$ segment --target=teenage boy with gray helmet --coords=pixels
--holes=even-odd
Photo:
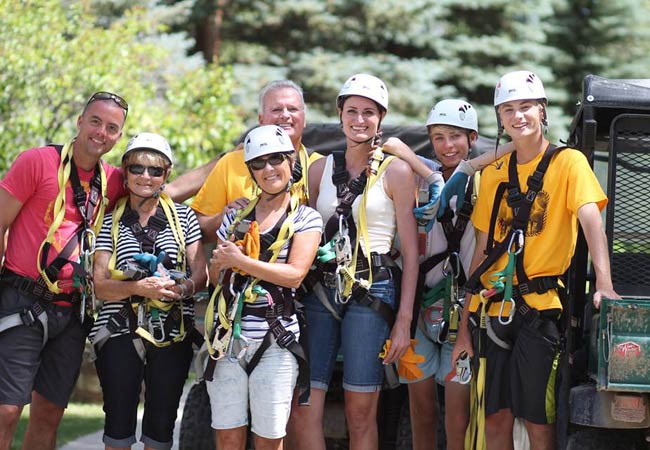
[[[471,266],[473,273],[465,286],[476,294],[468,294],[452,359],[456,359],[464,351],[479,361],[476,405],[485,405],[477,410],[478,423],[485,417],[485,429],[474,428],[471,435],[479,448],[512,448],[512,429],[515,416],[523,419],[533,448],[555,449],[555,384],[559,351],[559,319],[562,309],[559,291],[562,287],[558,277],[566,272],[574,252],[578,222],[582,226],[597,275],[594,303],[598,307],[601,297],[619,298],[612,286],[607,246],[600,211],[606,205],[607,199],[583,154],[573,148],[555,149],[543,135],[548,122],[546,111],[547,99],[541,80],[529,70],[506,73],[496,86],[494,102],[500,134],[505,131],[511,138],[516,150],[483,170],[478,199],[471,218],[479,234]],[[502,288],[495,280],[505,283]]]
[[[417,343],[413,350],[424,359],[416,365],[420,372],[409,378],[400,377],[400,381],[408,384],[413,436],[413,449],[418,450],[433,450],[437,448],[436,435],[438,421],[437,384],[445,385],[447,442],[447,449],[462,449],[469,411],[469,386],[461,383],[452,366],[451,354],[453,347],[454,329],[450,330],[450,312],[457,322],[460,305],[458,291],[464,281],[474,247],[474,231],[468,217],[474,198],[476,180],[472,179],[465,188],[471,201],[466,203],[463,210],[454,208],[444,222],[426,221],[425,245],[420,249],[421,255],[420,274],[424,282],[424,288],[420,296],[421,306],[415,337]],[[476,111],[467,101],[456,99],[447,99],[439,102],[432,108],[427,118],[426,125],[437,162],[418,157],[405,145],[396,139],[389,139],[385,146],[388,151],[409,162],[420,177],[420,190],[429,188],[428,179],[440,172],[446,181],[461,162],[468,159],[471,148],[478,138],[478,123]],[[415,210],[416,217],[423,219],[422,213],[428,208],[423,206]]]

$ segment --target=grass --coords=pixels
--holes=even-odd
[[[58,447],[81,436],[94,432],[103,428],[104,422],[104,415],[101,404],[74,403],[70,403],[64,415],[58,431],[57,442]],[[29,406],[25,406],[19,422],[11,448],[11,450],[20,450],[22,446],[23,438],[27,424],[29,413]]]

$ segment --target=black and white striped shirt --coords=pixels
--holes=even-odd
[[[142,252],[141,246],[130,228],[120,221],[119,226],[119,238],[115,248],[117,253],[116,268],[120,270],[124,269],[127,261],[135,254]],[[201,239],[201,231],[194,211],[186,205],[175,204],[186,246]],[[176,266],[178,254],[178,247],[169,224],[159,232],[155,239],[153,253],[158,254],[162,249]],[[119,311],[128,301],[104,302],[89,336],[91,342],[99,329],[105,326],[111,316]],[[111,236],[111,229],[113,222],[113,214],[111,213],[105,216],[101,229],[97,237],[96,250],[113,252],[113,244]],[[183,299],[183,315],[193,321],[194,315],[194,299]],[[124,327],[111,335],[114,336],[129,334],[129,327]],[[180,332],[179,327],[175,327],[167,338],[172,338],[178,336]],[[160,317],[163,324],[168,313],[160,310]],[[187,277],[191,276],[191,270],[188,261],[186,267]],[[147,322],[150,317],[146,317]],[[189,325],[186,321],[185,326]]]
[[[293,218],[294,228],[294,234],[317,231],[322,232],[323,224],[322,217],[316,210],[304,205],[300,205],[297,209],[296,214]],[[241,320],[241,333],[246,339],[254,341],[261,341],[268,330],[269,326],[264,318],[251,315],[244,315]],[[225,215],[221,226],[217,232],[218,239],[227,240],[227,233],[230,226],[236,215],[236,211],[232,211]],[[292,331],[298,338],[299,334],[299,327],[295,313],[289,321],[282,320],[283,325],[288,331]],[[286,263],[288,256],[290,242],[289,241],[284,244],[275,263]],[[253,303],[247,304],[247,308],[257,308],[266,309],[268,302],[265,297],[258,297]],[[272,231],[270,230],[260,230],[260,235]],[[224,285],[224,289],[229,288]]]

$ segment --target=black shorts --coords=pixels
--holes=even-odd
[[[519,417],[537,424],[550,424],[555,422],[557,389],[556,377],[558,373],[559,353],[559,334],[556,317],[560,311],[542,312],[543,317],[534,327],[525,322],[520,314],[516,314],[512,323],[507,326],[499,324],[497,318],[490,318],[493,330],[498,337],[512,344],[512,349],[507,350],[498,345],[487,336],[480,345],[485,345],[486,367],[485,396],[485,407],[486,415],[494,414],[502,409],[510,409],[515,417]],[[473,333],[476,364],[480,362],[479,347],[479,332],[476,328]]]
[[[31,402],[32,391],[36,391],[49,401],[62,408],[66,407],[77,380],[82,360],[86,334],[76,314],[71,307],[65,307],[45,303],[48,319],[47,323],[48,337],[45,347],[42,347],[44,330],[41,322],[37,321],[31,326],[20,325],[0,332],[0,404],[6,404],[22,406]],[[35,300],[30,296],[25,295],[14,288],[0,283],[0,317],[6,316],[31,306]]]
[[[140,390],[143,379],[145,384],[145,403],[142,425],[142,442],[153,448],[170,448],[172,444],[173,432],[178,407],[193,355],[192,341],[187,336],[183,341],[159,348],[149,344],[146,345],[146,364],[141,361],[134,347],[132,335],[122,335],[109,338],[98,353],[98,357],[95,363],[102,389],[104,402],[105,422],[103,441],[106,445],[116,447],[129,447],[136,442],[137,407],[139,402]]]

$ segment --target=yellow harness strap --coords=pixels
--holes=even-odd
[[[228,342],[218,342],[219,335],[215,332],[214,305],[217,301],[217,314],[219,323],[218,327],[227,331],[226,335],[221,339],[224,341],[231,338],[234,317],[232,313],[237,305],[231,305],[231,314],[229,314],[228,307],[223,291],[223,284],[219,283],[216,287],[211,297],[206,310],[204,322],[205,332],[204,336],[210,356],[216,355],[218,349],[223,349]],[[281,226],[278,236],[268,249],[272,254],[268,262],[272,263],[276,261],[285,243],[291,239],[294,233],[294,218],[300,203],[299,196],[293,191],[290,198],[290,211]],[[259,196],[250,202],[246,207],[239,211],[230,226],[228,232],[228,239],[234,233],[238,224],[252,212],[259,200]],[[253,278],[248,282],[243,294],[243,301],[251,303],[258,297],[252,290],[260,280]],[[210,340],[214,333],[214,343]],[[239,301],[238,297],[235,302]]]
[[[482,350],[480,346],[486,345],[482,338],[479,338],[479,347],[474,354],[479,354],[479,367],[477,376],[473,378],[471,385],[470,422],[467,429],[465,439],[465,450],[486,450],[487,446],[485,438],[485,393],[486,371],[486,356],[481,356]],[[487,327],[487,307],[488,299],[484,296],[486,289],[479,293],[481,303],[480,318],[480,329],[484,331]],[[480,334],[485,335],[485,333]]]
[[[177,270],[185,273],[187,268],[185,238],[176,209],[174,202],[167,194],[161,192],[160,199],[160,203],[177,245]],[[109,260],[108,267],[112,279],[123,280],[129,279],[121,270],[116,269],[117,252],[116,247],[119,237],[119,224],[127,205],[129,197],[122,197],[117,203],[113,212],[111,232],[113,251]],[[155,340],[149,331],[139,326],[135,332],[144,339],[150,342],[157,347],[165,347],[184,339],[185,335],[185,327],[182,313],[183,309],[183,302],[181,298],[178,303],[181,312],[180,331],[179,335],[169,341],[160,342]],[[155,308],[162,311],[170,311],[177,302],[166,302],[156,299],[146,298],[143,304],[137,303],[131,303],[134,310],[142,306],[148,309]]]
[[[343,293],[346,297],[350,295],[355,281],[363,285],[366,289],[370,289],[372,282],[372,265],[370,247],[370,243],[367,226],[367,216],[366,212],[368,192],[380,178],[389,165],[393,161],[394,156],[385,157],[380,147],[373,153],[373,160],[371,166],[371,172],[366,181],[366,185],[361,198],[361,204],[359,210],[359,236],[356,241],[353,256],[348,266],[343,269],[343,273],[345,277],[345,287]],[[368,280],[357,280],[355,275],[361,239],[364,243],[366,256],[369,269],[368,274]]]
[[[58,192],[53,207],[53,220],[48,230],[45,240],[41,243],[37,256],[37,267],[40,275],[52,293],[62,293],[58,280],[53,281],[49,279],[44,268],[41,264],[42,253],[46,244],[51,245],[54,241],[55,234],[64,220],[66,208],[66,187],[70,177],[74,139],[63,146],[60,157],[61,161],[59,165],[57,174],[58,182]],[[107,177],[103,165],[99,163],[101,190],[101,200],[97,211],[94,218],[91,223],[93,232],[97,234],[102,224],[105,210],[108,200],[106,197],[107,189]],[[92,239],[88,235],[87,239]]]

